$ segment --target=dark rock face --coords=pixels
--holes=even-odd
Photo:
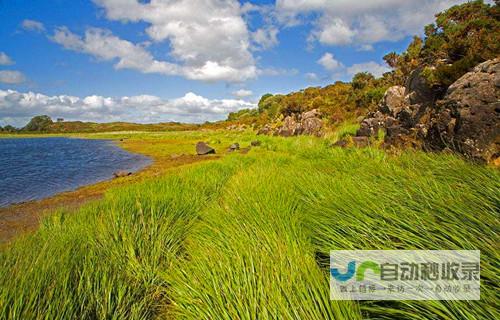
[[[206,144],[205,142],[198,142],[196,145],[196,151],[198,155],[216,154],[215,149],[214,149]]]
[[[407,81],[405,94],[407,97],[407,103],[411,105],[424,105],[428,106],[432,105],[435,101],[437,94],[431,87],[426,80],[422,75],[423,68],[418,68],[411,73]]]
[[[443,99],[435,102],[437,95],[421,75],[421,70],[417,70],[412,73],[403,92],[402,87],[392,87],[388,89],[381,103],[377,112],[369,113],[361,124],[356,136],[363,137],[375,136],[379,129],[385,130],[385,146],[408,146],[433,150],[451,150],[462,154],[469,158],[483,162],[493,162],[500,157],[500,57],[480,64],[449,87]]]
[[[301,135],[311,135],[320,137],[324,134],[323,130],[324,124],[320,117],[320,112],[316,109],[303,113],[299,115],[292,115],[288,116],[284,119],[282,124],[273,130],[270,125],[266,125],[259,130],[258,134],[274,134],[272,135],[287,137]]]
[[[437,103],[437,111],[431,120],[428,134],[425,142],[427,147],[441,150],[450,148],[477,160],[491,162],[500,156],[500,58],[477,65],[473,71],[466,74],[449,87],[443,100]]]

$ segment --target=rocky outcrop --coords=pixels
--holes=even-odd
[[[421,74],[421,70],[414,71],[407,82],[406,87],[395,86],[388,89],[377,111],[370,113],[362,121],[357,133],[357,137],[368,137],[377,135],[380,129],[385,131],[385,146],[408,146],[436,150],[452,150],[460,153],[470,158],[484,162],[494,162],[500,155],[500,57],[480,64],[470,72],[466,74],[448,88],[443,98],[437,101],[438,93],[434,92],[425,79]]]
[[[198,142],[196,145],[196,151],[198,155],[216,154],[215,150],[204,142]]]
[[[287,137],[301,135],[306,135],[321,136],[325,133],[323,132],[324,124],[320,117],[320,112],[316,109],[297,115],[292,115],[288,116],[279,124],[275,124],[274,128],[268,124],[263,127],[259,130],[258,134],[282,136]]]
[[[430,120],[429,130],[424,144],[430,148],[442,150],[448,147],[472,158],[489,162],[493,161],[500,156],[500,58],[481,64],[455,82],[448,89],[445,97],[437,103],[437,111]]]

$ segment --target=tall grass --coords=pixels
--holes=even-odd
[[[469,164],[452,156],[408,152],[398,156],[389,156],[380,150],[330,148],[325,140],[303,137],[290,139],[262,137],[263,144],[246,155],[230,155],[216,162],[204,163],[156,180],[110,190],[104,200],[85,207],[75,214],[60,212],[46,220],[38,232],[18,241],[0,255],[0,317],[7,319],[124,319],[178,318],[183,319],[358,319],[362,318],[471,319],[499,319],[496,295],[498,267],[497,230],[500,207],[500,175],[498,171]],[[481,301],[459,302],[436,301],[418,302],[330,302],[328,266],[329,251],[335,249],[480,249],[482,259]]]

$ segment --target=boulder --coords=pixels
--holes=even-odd
[[[334,147],[346,148],[348,146],[348,142],[346,140],[342,139],[334,143],[329,146]]]
[[[283,120],[283,125],[279,128],[275,134],[280,136],[287,137],[298,135],[302,133],[302,126],[300,122],[298,122],[295,116],[288,116]]]
[[[316,118],[320,117],[320,113],[317,109],[313,109],[313,110],[306,112],[302,113],[301,118],[302,121],[307,119]]]
[[[235,143],[231,145],[230,145],[228,149],[228,152],[232,152],[240,149],[240,147],[239,143]]]
[[[121,170],[121,171],[114,172],[113,174],[114,178],[118,178],[125,177],[132,175],[132,172],[126,171]]]
[[[393,86],[388,89],[385,93],[380,106],[379,107],[379,111],[386,115],[394,116],[401,110],[405,103],[405,87],[399,86]]]
[[[251,142],[251,146],[256,147],[256,146],[260,146],[261,145],[261,141],[256,140]]]
[[[437,103],[437,108],[430,121],[429,133],[427,134],[425,143],[428,148],[440,150],[447,148],[460,152],[470,158],[484,162],[494,162],[500,155],[500,92],[498,84],[500,76],[500,57],[483,63],[477,66],[470,72],[464,75],[449,87],[444,98]]]
[[[387,90],[377,112],[371,112],[363,119],[357,132],[357,137],[370,137],[376,135],[379,129],[385,130],[385,145],[401,147],[408,146],[440,151],[447,150],[464,155],[469,158],[483,162],[497,163],[500,155],[500,57],[478,65],[470,72],[464,75],[447,89],[441,100],[436,101],[438,95],[422,75],[422,67],[412,72],[406,84],[404,98],[401,94],[403,87],[392,87]]]
[[[302,128],[303,130],[301,134],[318,136],[319,137],[323,135],[323,121],[320,119],[316,117],[308,117],[310,118],[303,119],[302,122]]]
[[[267,135],[271,134],[273,130],[272,129],[270,125],[268,124],[264,125],[262,128],[261,127],[257,133],[257,135]]]
[[[272,135],[287,137],[301,135],[308,135],[323,136],[323,122],[320,118],[320,112],[316,109],[310,111],[299,114],[301,115],[293,114],[288,116],[284,119],[282,124],[277,127],[274,131],[271,126],[267,124],[258,131],[258,134],[274,134]]]
[[[214,153],[216,153],[215,149],[214,149],[206,144],[205,142],[198,142],[196,145],[196,151],[198,155],[216,154]]]
[[[368,137],[377,135],[380,128],[383,128],[387,118],[382,112],[378,111],[374,113],[370,113],[361,123],[359,128],[355,136],[364,136]]]

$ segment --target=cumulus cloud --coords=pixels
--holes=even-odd
[[[181,73],[180,67],[164,61],[158,61],[143,47],[121,39],[113,35],[110,31],[96,28],[91,28],[87,30],[83,38],[73,33],[64,27],[56,29],[51,39],[65,48],[70,50],[87,53],[106,61],[116,61],[115,69],[134,69],[146,73],[159,73],[169,75],[176,75]]]
[[[319,64],[323,66],[326,70],[331,71],[336,71],[342,68],[344,68],[343,67],[342,63],[335,59],[332,53],[326,53],[316,62]]]
[[[248,97],[253,95],[253,92],[251,90],[241,89],[232,93],[234,97],[243,98]]]
[[[279,32],[279,31],[276,27],[270,26],[268,27],[260,28],[256,30],[256,31],[252,33],[252,40],[256,43],[258,47],[264,49],[268,49],[278,45],[279,42],[277,36]]]
[[[169,121],[194,122],[212,121],[223,119],[230,113],[245,108],[255,108],[255,104],[239,99],[208,99],[190,92],[182,97],[168,100],[149,95],[113,98],[94,95],[82,98],[68,95],[50,96],[31,92],[23,93],[13,90],[0,90],[0,120],[5,124],[9,123],[18,126],[23,126],[33,115],[46,114],[54,118],[62,117],[68,120],[94,121],[98,122],[125,121],[141,123],[165,122]]]
[[[433,21],[435,14],[453,5],[466,2],[466,0],[377,0],[363,1],[341,0],[276,0],[276,13],[285,24],[289,21],[297,22],[299,17],[306,16],[316,17],[313,23],[314,27],[309,39],[311,41],[317,41],[326,45],[344,45],[357,44],[362,46],[376,43],[382,41],[396,41],[421,32],[424,25]]]
[[[0,65],[6,66],[4,65],[10,65],[14,63],[8,55],[3,52],[0,52]]]
[[[45,30],[43,23],[33,20],[25,19],[21,24],[22,28],[27,31],[44,32]]]
[[[96,4],[103,8],[108,19],[126,22],[138,22],[142,21],[147,23],[146,33],[154,42],[161,42],[168,41],[171,48],[170,55],[180,63],[176,72],[170,70],[167,74],[179,74],[191,79],[213,81],[219,80],[228,81],[243,81],[257,76],[258,71],[250,47],[251,34],[242,16],[249,9],[241,6],[237,0],[206,0],[202,1],[180,0],[176,1],[164,0],[152,0],[148,2],[133,0],[93,0]],[[273,45],[275,41],[275,30],[263,30],[255,34],[254,38],[260,45],[265,46]]]
[[[22,72],[17,71],[3,70],[2,70],[0,72],[0,83],[9,84],[13,85],[18,84],[25,82],[26,79]]]
[[[380,77],[385,73],[391,71],[391,70],[388,66],[371,61],[365,63],[355,64],[347,68],[347,73],[352,76],[358,73],[363,72],[368,72],[375,76],[376,77]]]

